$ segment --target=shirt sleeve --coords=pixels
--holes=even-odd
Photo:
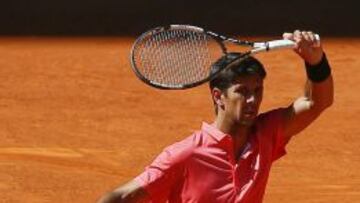
[[[262,114],[263,120],[263,124],[265,128],[265,131],[271,144],[272,160],[272,161],[276,161],[277,160],[283,156],[286,155],[286,146],[287,142],[285,139],[284,131],[283,118],[283,113],[284,109],[283,108],[279,108],[268,112],[263,115]]]
[[[145,171],[134,179],[148,192],[150,196],[151,202],[156,203],[166,202],[172,188],[176,186],[176,182],[183,176],[184,163],[190,151],[183,143],[176,143],[164,149],[155,159],[150,165],[145,168]]]

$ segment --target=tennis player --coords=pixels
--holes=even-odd
[[[168,147],[146,168],[144,172],[128,183],[103,196],[97,203],[142,202],[150,202],[159,203],[166,202],[175,203],[258,203],[262,202],[271,166],[274,161],[286,154],[285,146],[293,136],[302,131],[333,103],[333,82],[329,65],[325,54],[312,32],[302,32],[298,30],[292,33],[285,33],[283,37],[296,42],[295,52],[304,60],[307,78],[304,94],[287,107],[275,109],[258,115],[263,93],[263,82],[266,75],[264,67],[257,59],[250,57],[245,60],[229,63],[230,59],[238,57],[238,53],[231,53],[221,59],[211,68],[213,72],[223,66],[229,67],[209,83],[215,108],[216,116],[213,124],[203,123],[201,129],[189,137]]]

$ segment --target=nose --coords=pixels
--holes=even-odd
[[[246,100],[246,103],[254,103],[255,101],[255,96],[252,94],[248,96]]]

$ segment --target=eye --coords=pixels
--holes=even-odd
[[[244,87],[239,87],[241,88],[236,89],[236,92],[240,94],[245,96],[249,94],[249,90],[248,89]]]

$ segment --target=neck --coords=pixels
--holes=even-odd
[[[215,126],[222,132],[231,136],[233,140],[233,143],[234,155],[237,159],[241,153],[247,141],[249,135],[251,131],[251,126],[246,125],[242,125],[233,121],[225,119],[223,116],[219,115],[216,118],[215,122]]]
[[[246,137],[249,133],[251,129],[251,126],[249,125],[242,125],[232,120],[227,119],[224,117],[220,115],[218,115],[215,120],[215,125],[220,131],[233,137],[233,138],[238,137]]]

